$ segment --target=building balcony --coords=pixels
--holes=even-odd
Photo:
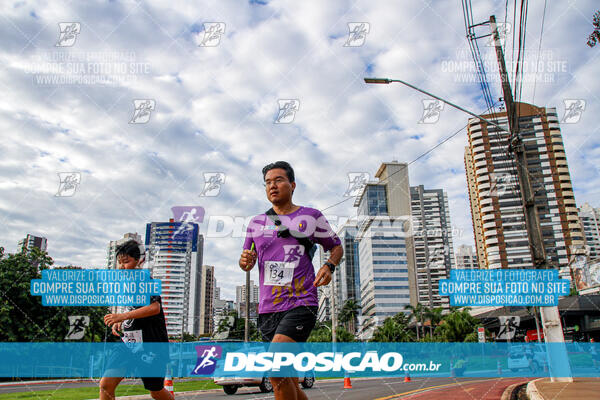
[[[481,212],[482,214],[493,213],[494,211],[494,207],[493,205],[489,205],[481,208]]]
[[[491,221],[493,222],[484,223],[483,225],[484,229],[486,229],[495,228],[496,226],[496,225],[495,221]]]
[[[476,178],[477,183],[480,183],[485,181],[489,181],[490,179],[489,174],[484,174],[486,175],[481,175]]]
[[[497,236],[497,230],[495,229],[491,229],[489,230],[485,230],[484,233],[484,237],[492,237]]]

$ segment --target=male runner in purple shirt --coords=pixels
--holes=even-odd
[[[306,342],[315,324],[318,307],[317,287],[329,284],[333,273],[343,254],[341,242],[321,212],[315,209],[292,204],[292,195],[296,186],[293,168],[286,162],[278,161],[264,167],[262,171],[268,200],[273,204],[272,211],[254,217],[248,226],[244,248],[239,261],[240,267],[245,271],[251,270],[258,258],[260,294],[258,327],[264,341],[277,342]],[[276,400],[308,400],[298,385],[298,378],[271,377]],[[312,257],[315,244],[320,244],[325,251],[330,251],[330,258],[319,270],[315,278]]]

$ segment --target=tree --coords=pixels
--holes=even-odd
[[[332,342],[331,321],[321,322],[322,323],[317,322],[317,324],[311,333],[306,342]],[[337,342],[354,342],[356,337],[342,326],[338,326],[336,332],[336,338]]]
[[[476,330],[480,322],[468,313],[469,309],[470,308],[466,307],[461,310],[454,308],[452,308],[450,313],[443,317],[440,325],[436,328],[435,333],[439,336],[442,341],[451,342],[477,342],[477,334]]]
[[[410,330],[408,325],[410,320],[404,313],[399,313],[394,316],[386,318],[383,324],[375,329],[371,342],[407,342],[414,341],[414,336],[412,330]]]
[[[593,19],[593,24],[594,28],[593,32],[589,35],[587,43],[589,47],[594,47],[598,41],[599,43],[600,41],[600,11],[598,11],[594,14]]]
[[[428,308],[419,303],[415,306],[409,305],[411,304],[405,306],[405,309],[410,311],[411,318],[417,323],[417,341],[420,337],[419,332],[419,325],[424,330],[423,322],[425,313],[427,312]],[[424,336],[424,332],[423,330],[421,336]]]
[[[441,321],[443,317],[442,315],[443,309],[442,307],[437,307],[433,308],[428,308],[425,313],[425,318],[429,321],[430,329],[430,339],[433,339],[433,336],[434,326],[437,326]]]
[[[89,316],[90,320],[82,341],[93,341],[114,340],[114,337],[103,323],[103,317],[108,311],[108,307],[59,307],[43,306],[41,296],[31,296],[30,291],[30,280],[35,279],[41,279],[41,272],[53,265],[53,259],[45,252],[33,247],[30,251],[7,255],[0,251],[0,296],[2,300],[0,304],[0,341],[9,342],[42,342],[46,341],[63,342],[70,330],[69,316]]]
[[[353,299],[348,299],[344,304],[340,313],[339,319],[341,323],[345,323],[348,331],[354,335],[356,332],[356,324],[359,311],[362,307]]]

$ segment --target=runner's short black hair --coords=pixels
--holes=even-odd
[[[276,162],[266,165],[262,170],[263,176],[263,180],[264,180],[268,171],[274,169],[284,169],[290,183],[295,181],[295,176],[294,171],[290,164],[288,162],[284,161],[276,161]]]
[[[120,255],[127,255],[135,259],[135,260],[139,260],[141,255],[140,250],[140,245],[134,240],[130,240],[116,247],[116,255],[117,259]]]

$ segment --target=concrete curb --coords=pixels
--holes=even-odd
[[[540,394],[535,384],[535,382],[540,381],[545,378],[540,378],[530,381],[527,385],[526,394],[530,400],[544,400],[543,396]]]
[[[512,396],[513,391],[519,386],[520,386],[524,383],[522,382],[520,383],[516,383],[509,386],[505,389],[502,395],[500,400],[510,400]]]

